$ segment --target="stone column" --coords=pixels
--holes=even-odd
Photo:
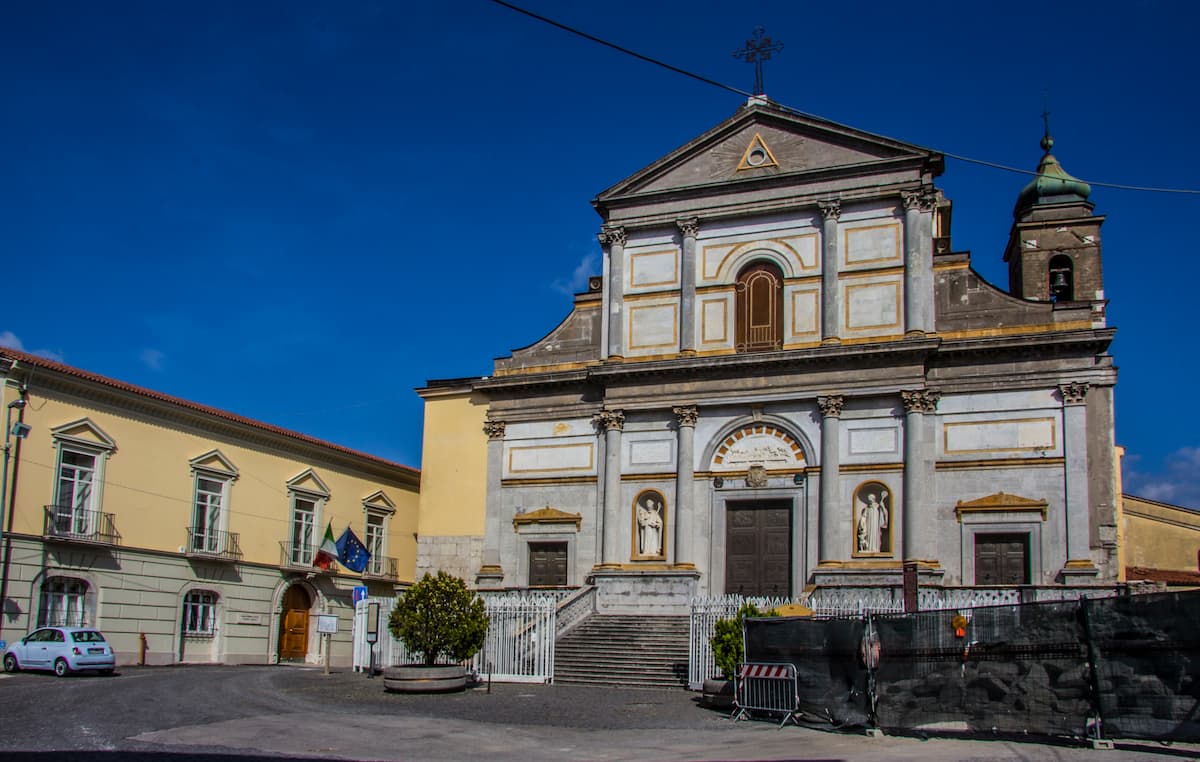
[[[1086,397],[1089,387],[1088,383],[1074,382],[1058,386],[1063,404],[1063,440],[1065,460],[1065,471],[1067,560],[1063,575],[1068,576],[1072,573],[1094,574],[1096,570],[1090,558],[1089,545],[1089,518],[1090,508],[1087,453],[1087,418]]]
[[[681,279],[680,302],[680,354],[694,354],[696,350],[696,303],[695,280],[696,271],[695,252],[699,220],[694,217],[675,221],[681,233]]]
[[[821,334],[823,343],[839,344],[840,324],[838,309],[838,222],[841,212],[839,200],[832,200],[818,203],[824,221],[822,241],[822,289]]]
[[[839,522],[850,523],[849,514],[839,498],[840,440],[840,417],[844,403],[844,397],[836,395],[818,397],[818,404],[822,417],[821,438],[820,491],[818,514],[818,563],[835,560],[842,555],[836,548],[837,529]]]
[[[919,190],[901,193],[905,209],[904,242],[905,263],[904,302],[906,335],[918,335],[933,332],[933,304],[932,217],[936,199],[931,189],[923,188]]]
[[[605,224],[598,236],[599,242],[608,249],[609,271],[608,296],[608,314],[605,319],[608,326],[608,358],[619,359],[623,358],[623,285],[624,259],[623,250],[627,238],[623,227]]]
[[[904,433],[904,478],[901,511],[902,520],[901,545],[894,549],[896,557],[905,560],[937,560],[936,533],[928,531],[921,533],[921,514],[933,517],[932,489],[936,479],[934,446],[935,414],[940,392],[929,390],[900,391],[906,413]]]
[[[488,438],[487,455],[485,534],[483,546],[483,563],[476,577],[476,586],[481,588],[502,586],[504,574],[501,564],[500,543],[503,504],[501,490],[501,482],[503,474],[503,457],[506,422],[497,420],[486,420],[482,429]]]
[[[615,568],[621,565],[617,554],[619,533],[620,528],[623,524],[620,496],[621,490],[621,438],[625,416],[621,410],[603,410],[592,417],[595,424],[604,431],[605,437],[602,526],[597,528],[602,534],[600,566],[604,568]]]
[[[681,406],[672,409],[678,421],[677,466],[674,524],[674,565],[694,568],[693,557],[692,539],[694,512],[694,442],[695,426],[698,419],[698,408],[694,406]]]

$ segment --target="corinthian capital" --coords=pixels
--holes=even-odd
[[[827,220],[837,220],[840,218],[841,208],[839,200],[829,200],[827,201],[819,201],[818,206],[824,219]]]
[[[840,395],[831,395],[817,397],[818,406],[823,417],[840,417],[844,404],[844,397]]]
[[[1084,403],[1089,388],[1089,384],[1084,382],[1071,382],[1071,383],[1059,385],[1059,392],[1065,405],[1076,405]]]
[[[677,418],[680,426],[695,427],[699,415],[697,406],[686,406],[674,407],[673,411]]]
[[[698,217],[690,217],[692,218],[677,219],[675,223],[683,237],[696,237],[698,233],[699,221]]]
[[[598,240],[602,246],[624,246],[627,239],[624,227],[620,226],[614,226],[604,225],[598,235]]]
[[[936,412],[937,404],[940,398],[940,392],[933,390],[902,390],[901,394],[904,407],[906,412],[929,413]]]
[[[605,431],[618,430],[622,430],[625,418],[622,410],[602,410],[594,415],[592,420],[597,426]]]
[[[905,191],[901,192],[904,207],[906,210],[917,209],[921,211],[931,211],[936,207],[937,195],[931,188],[925,187],[912,191]]]
[[[506,422],[497,420],[488,420],[484,422],[483,430],[490,440],[496,440],[503,439],[505,432]]]

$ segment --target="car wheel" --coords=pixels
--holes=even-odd
[[[5,672],[17,672],[19,668],[18,662],[14,654],[5,654],[3,661],[3,667]]]
[[[58,658],[54,663],[54,672],[57,677],[64,677],[70,673],[70,669],[66,660],[62,658]]]

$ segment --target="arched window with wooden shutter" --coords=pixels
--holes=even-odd
[[[739,274],[736,285],[736,351],[741,352],[774,350],[782,348],[782,334],[783,316],[782,293],[783,276],[780,268],[770,262],[758,261],[746,266]]]

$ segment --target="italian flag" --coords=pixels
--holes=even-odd
[[[328,569],[338,557],[338,552],[335,539],[332,530],[331,521],[327,526],[322,543],[318,549],[313,561],[313,565],[323,570]]]

